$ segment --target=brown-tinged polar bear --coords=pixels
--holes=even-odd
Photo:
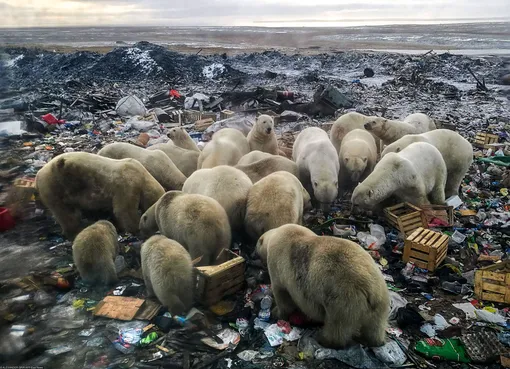
[[[254,150],[245,155],[238,161],[237,165],[246,165],[251,164],[260,160],[272,157],[275,155],[257,150]]]
[[[405,202],[409,202],[416,205],[429,204],[445,204],[445,187],[447,175],[446,166],[441,154],[433,145],[423,142],[418,142],[410,145],[398,153],[387,153],[375,167],[373,172],[360,184],[354,190],[352,196],[352,204],[367,208],[371,208],[393,195]]]
[[[186,181],[183,187],[182,191],[186,193],[199,194],[213,198],[223,206],[228,216],[232,231],[239,231],[243,226],[246,209],[246,203],[249,191],[252,186],[252,182],[248,176],[240,170],[230,166],[223,165],[212,168],[197,170]]]
[[[342,185],[348,184],[354,186],[365,179],[373,170],[377,161],[377,149],[375,141],[372,135],[368,132],[361,129],[355,129],[347,134],[344,138],[339,152],[340,172],[340,177]]]
[[[180,190],[186,179],[184,175],[170,159],[165,153],[159,150],[147,150],[128,143],[117,142],[104,146],[98,153],[98,155],[114,159],[121,159],[130,158],[135,159],[140,162],[159,183],[167,190]]]
[[[285,224],[302,224],[303,212],[305,210],[311,209],[311,201],[310,196],[296,176],[284,171],[279,171],[269,175],[253,185],[249,192],[247,203],[245,221],[245,228],[248,234],[252,239],[256,240],[265,232]]]
[[[184,149],[200,152],[200,150],[195,142],[184,128],[180,127],[176,127],[169,130],[167,135],[175,145]]]
[[[310,194],[314,196],[315,200],[320,203],[320,207],[327,212],[331,204],[336,198],[338,194],[338,187],[339,165],[338,154],[325,131],[316,127],[309,127],[299,133],[293,147],[293,159],[296,163],[298,167],[299,179]]]
[[[215,200],[207,196],[196,194],[189,194],[179,191],[168,191],[157,202],[142,215],[140,222],[140,230],[143,237],[148,237],[155,234],[159,230],[161,234],[178,242],[188,250],[192,259],[202,258],[198,266],[214,265],[218,256],[223,249],[229,249],[231,242],[231,230],[228,217],[223,207]]]
[[[343,239],[326,236],[318,236],[307,228],[292,224],[288,224],[264,233],[258,241],[256,249],[262,260],[266,261],[271,281],[271,285],[276,305],[274,312],[278,319],[287,320],[290,314],[298,309],[313,320],[325,323],[318,337],[318,342],[327,347],[343,348],[354,340],[370,347],[382,346],[385,342],[385,334],[390,304],[390,299],[383,276],[370,255],[356,243]]]
[[[131,159],[116,160],[84,152],[74,152],[60,155],[51,160],[36,175],[36,186],[42,202],[49,209],[60,225],[66,237],[71,240],[83,229],[82,218],[82,211],[112,211],[116,225],[119,230],[134,233],[138,233],[140,217],[138,210],[144,212],[158,200],[165,192],[163,188],[137,160]]]
[[[426,142],[436,147],[442,155],[447,169],[447,179],[445,189],[445,195],[447,198],[451,196],[458,195],[459,187],[473,160],[473,150],[472,146],[467,140],[457,133],[453,131],[445,129],[438,129],[426,133],[411,135],[407,135],[386,147],[382,154],[383,158],[387,154],[393,152],[399,152],[413,143],[418,142]]]
[[[199,157],[198,162],[198,169],[212,168],[221,165],[228,165],[232,166],[236,165],[243,155],[246,155],[250,150],[248,142],[246,138],[241,131],[231,128],[225,128],[213,134],[212,139],[204,148]]]
[[[278,146],[276,135],[274,129],[274,123],[273,118],[267,115],[261,115],[257,117],[254,125],[248,134],[247,138],[251,151],[257,150],[275,155],[278,155],[279,151]]]
[[[330,139],[338,154],[340,149],[343,138],[351,131],[355,129],[365,129],[364,127],[365,123],[369,122],[378,117],[375,116],[368,116],[355,112],[350,112],[341,116],[334,122],[330,132]],[[380,144],[379,140],[376,136],[372,134],[375,140],[377,147],[378,153]]]
[[[200,152],[192,150],[184,149],[173,144],[170,140],[169,142],[165,143],[156,144],[147,148],[147,150],[160,150],[164,152],[177,167],[184,175],[184,176],[189,177],[193,172],[197,170],[198,159]]]
[[[435,123],[427,115],[420,113],[416,113],[410,115],[403,120],[405,121],[391,120],[380,117],[376,117],[365,124],[364,128],[369,131],[382,140],[385,145],[388,145],[409,134],[418,134],[430,131],[436,129]]]
[[[298,175],[298,169],[296,163],[289,159],[285,157],[277,155],[269,155],[269,157],[265,158],[249,164],[243,165],[237,164],[235,168],[239,169],[245,173],[252,181],[254,183],[274,172],[281,171],[289,172],[290,173],[297,177]]]
[[[163,236],[157,235],[150,238],[142,244],[141,251],[141,260],[143,277],[149,297],[155,295],[163,306],[167,307],[169,311],[172,315],[182,315],[188,312],[192,305],[193,295],[193,283],[192,260],[187,250],[181,245],[177,241],[171,240]]]
[[[106,220],[102,220],[90,225],[79,233],[74,240],[72,247],[73,259],[76,266],[81,277],[86,283],[104,285],[110,285],[118,281],[115,265],[115,259],[119,251],[117,232],[113,224]]]

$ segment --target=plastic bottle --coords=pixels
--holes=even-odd
[[[264,321],[268,321],[270,317],[271,313],[270,311],[272,304],[272,298],[268,295],[266,294],[262,299],[260,304],[261,308],[258,315],[259,318]]]

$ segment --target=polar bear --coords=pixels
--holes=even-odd
[[[188,250],[192,259],[203,257],[197,265],[202,266],[217,264],[217,258],[223,249],[229,249],[231,242],[231,230],[228,217],[223,207],[215,200],[207,196],[195,194],[189,194],[179,191],[168,191],[157,202],[142,215],[140,222],[140,229],[142,236],[147,237],[153,235],[159,230],[161,234],[178,242]]]
[[[244,165],[239,164],[234,167],[246,173],[253,183],[257,182],[261,179],[272,173],[279,171],[285,171],[290,173],[297,177],[298,175],[298,170],[297,165],[293,161],[282,156],[276,155],[270,155],[269,157],[259,160],[250,164]]]
[[[254,184],[250,190],[248,196],[245,220],[245,228],[248,234],[252,239],[256,240],[265,232],[285,224],[302,224],[303,212],[305,210],[311,209],[311,201],[310,196],[296,176],[284,171],[280,171],[271,174]]]
[[[36,186],[42,202],[49,209],[60,225],[66,237],[71,240],[83,229],[82,216],[82,211],[111,211],[115,219],[116,226],[120,230],[132,233],[138,233],[140,217],[138,210],[144,212],[158,200],[165,192],[163,188],[137,160],[131,159],[116,160],[84,152],[73,152],[59,155],[46,164],[36,175]]]
[[[211,197],[220,203],[225,210],[228,216],[232,231],[237,231],[241,230],[244,222],[248,193],[252,186],[252,182],[248,176],[240,170],[230,166],[223,165],[208,169],[204,169],[198,170],[188,178],[183,187],[182,191],[186,193],[199,194]]]
[[[182,172],[177,167],[168,157],[165,153],[159,150],[147,150],[128,143],[116,142],[103,147],[98,153],[98,155],[114,159],[121,159],[130,158],[135,159],[140,162],[163,187],[167,190],[180,190],[186,178]]]
[[[434,120],[427,115],[423,113],[414,113],[407,116],[403,121],[404,122],[413,125],[416,129],[416,134],[423,133],[437,129]]]
[[[467,140],[457,133],[453,131],[445,129],[439,129],[420,134],[408,135],[403,137],[386,147],[382,153],[382,157],[392,152],[399,152],[413,143],[418,142],[426,142],[436,147],[442,155],[447,169],[447,178],[445,190],[445,195],[447,198],[451,196],[458,195],[459,188],[462,181],[473,161],[473,147]]]
[[[225,128],[213,134],[212,139],[204,148],[199,157],[198,162],[198,169],[203,169],[212,168],[221,165],[236,165],[243,155],[246,155],[250,150],[248,142],[246,138],[241,131],[231,128]]]
[[[393,195],[405,202],[409,202],[416,205],[429,204],[445,204],[445,187],[447,175],[446,165],[439,151],[429,143],[418,142],[410,145],[398,153],[387,153],[375,167],[373,172],[360,184],[354,190],[352,196],[352,204],[365,208],[373,207]]]
[[[167,307],[169,311],[172,315],[185,315],[192,306],[193,296],[193,269],[191,257],[184,247],[176,241],[167,238],[163,236],[157,235],[150,238],[142,244],[141,251],[141,260],[143,277],[149,297],[155,295],[163,306]]]
[[[238,161],[237,165],[248,165],[263,159],[274,157],[275,155],[257,150],[254,150],[245,155]]]
[[[377,117],[364,124],[364,128],[382,140],[385,145],[388,145],[409,134],[418,134],[430,131],[436,129],[435,123],[427,115],[420,113],[416,113],[410,115],[403,120],[405,121],[391,120],[381,117]]]
[[[279,151],[278,146],[276,135],[274,129],[274,123],[273,118],[267,115],[261,115],[256,118],[255,123],[248,135],[247,138],[251,151],[256,150],[269,153],[274,155],[278,155]]]
[[[354,186],[365,179],[373,170],[377,161],[377,149],[375,141],[372,135],[367,131],[360,129],[356,129],[351,131],[344,137],[339,151],[340,173],[340,177],[342,186]]]
[[[184,149],[178,146],[174,145],[172,141],[168,141],[170,142],[156,144],[147,148],[147,150],[160,150],[164,152],[177,167],[184,175],[184,176],[189,177],[193,172],[197,170],[198,159],[200,152],[192,150]]]
[[[288,224],[264,233],[258,240],[256,249],[262,260],[267,262],[275,302],[274,315],[279,319],[288,320],[289,314],[298,309],[314,321],[325,323],[318,337],[319,343],[328,347],[343,348],[355,340],[369,347],[383,346],[385,342],[385,333],[390,305],[390,299],[384,278],[370,255],[359,245],[348,240],[326,236],[318,236],[307,228],[293,224]]]
[[[170,131],[166,134],[175,145],[184,149],[200,152],[200,150],[194,140],[190,136],[186,130],[182,127],[177,127],[169,130]]]
[[[341,145],[342,141],[346,134],[355,129],[365,129],[364,127],[365,123],[369,122],[378,117],[375,116],[366,116],[362,114],[355,112],[349,112],[339,117],[333,124],[330,133],[330,139],[337,152],[339,152]],[[377,147],[377,152],[379,152],[380,144],[378,137],[372,134],[376,143]]]
[[[104,285],[110,285],[118,281],[115,265],[115,259],[119,251],[117,232],[113,224],[105,220],[101,220],[89,226],[80,232],[74,240],[72,247],[72,251],[74,263],[81,277],[86,283]]]
[[[339,166],[338,154],[325,131],[316,127],[309,127],[299,133],[293,147],[293,159],[296,163],[298,167],[299,179],[305,188],[316,199],[323,211],[328,211],[331,204],[336,198],[338,194],[338,188]]]

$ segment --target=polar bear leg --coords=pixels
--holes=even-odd
[[[358,324],[357,320],[342,313],[342,310],[338,307],[331,309],[326,309],[326,311],[323,328],[319,333],[317,337],[319,343],[326,347],[345,347],[348,345],[356,331],[354,324]]]
[[[125,191],[121,192],[113,197],[113,213],[116,220],[119,228],[127,232],[132,233],[137,233],[139,228],[140,217],[138,213],[138,205],[140,201],[140,195],[130,194]]]
[[[281,286],[273,284],[272,288],[273,290],[273,295],[275,299],[276,307],[274,308],[272,313],[280,319],[284,320],[288,320],[290,314],[295,311],[297,307],[293,301],[291,296],[285,288]]]
[[[445,188],[441,185],[436,185],[432,191],[429,195],[430,201],[433,204],[444,204],[445,202]]]

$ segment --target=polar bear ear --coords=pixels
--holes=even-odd
[[[397,153],[400,152],[401,148],[400,150],[400,147],[397,147],[396,150]]]
[[[365,164],[367,161],[367,157],[363,157],[362,159]]]

